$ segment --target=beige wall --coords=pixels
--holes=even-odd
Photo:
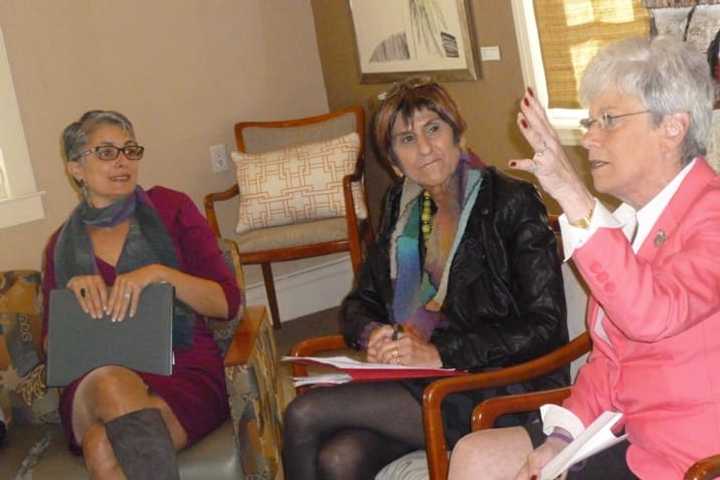
[[[49,234],[60,225],[77,200],[63,172],[59,141],[62,128],[90,108],[116,109],[127,114],[134,123],[138,139],[147,149],[142,164],[141,183],[147,187],[160,184],[187,192],[200,206],[203,194],[224,189],[233,182],[233,171],[214,175],[210,168],[208,146],[221,142],[234,147],[232,124],[239,120],[288,118],[326,112],[328,107],[317,47],[310,3],[306,0],[31,0],[5,0],[0,3],[0,24],[4,35],[30,155],[39,189],[45,191],[46,220],[0,230],[0,270],[15,268],[39,268],[42,249]]]
[[[467,134],[468,145],[487,162],[504,168],[509,159],[526,157],[530,151],[514,124],[519,102],[523,94],[524,88],[510,2],[506,0],[469,0],[478,46],[500,46],[501,61],[481,62],[481,78],[476,81],[448,82],[443,84],[457,102],[469,126]],[[356,62],[353,30],[348,2],[335,0],[312,0],[313,10],[329,105],[333,109],[356,103],[367,105],[370,98],[387,89],[387,84],[360,84],[358,67]],[[381,196],[390,180],[376,162],[370,160],[368,168],[371,211],[377,216]],[[580,149],[571,149],[570,154],[581,170],[585,169],[581,161],[584,156]],[[556,210],[556,206],[551,204],[551,209]]]

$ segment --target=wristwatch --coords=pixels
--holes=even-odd
[[[573,226],[578,228],[587,229],[590,227],[595,204],[594,203],[587,215],[575,221],[569,223]]]

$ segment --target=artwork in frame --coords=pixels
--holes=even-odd
[[[386,83],[417,74],[429,75],[439,81],[473,80],[478,78],[478,66],[469,0],[349,0],[355,34],[357,53],[362,83]]]

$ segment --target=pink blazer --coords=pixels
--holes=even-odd
[[[631,445],[627,454],[628,466],[642,479],[679,479],[690,465],[700,458],[720,453],[720,179],[700,157],[658,220],[636,256],[620,229],[601,229],[582,247],[575,251],[573,258],[591,291],[587,320],[593,340],[593,350],[587,364],[581,370],[565,406],[571,410],[587,425],[604,410],[623,411]],[[606,315],[598,328],[600,304]]]

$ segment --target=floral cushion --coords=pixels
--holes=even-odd
[[[225,371],[232,421],[235,430],[245,478],[274,480],[281,464],[280,450],[282,434],[282,413],[285,402],[280,384],[276,348],[273,330],[265,307],[250,307],[244,321],[242,334],[246,338],[251,338],[252,347],[246,363],[226,366]]]
[[[0,404],[6,417],[12,422],[28,423],[59,422],[57,411],[58,396],[56,389],[48,389],[45,384],[45,368],[41,345],[42,303],[40,293],[40,273],[32,270],[18,270],[12,271],[0,272]]]

